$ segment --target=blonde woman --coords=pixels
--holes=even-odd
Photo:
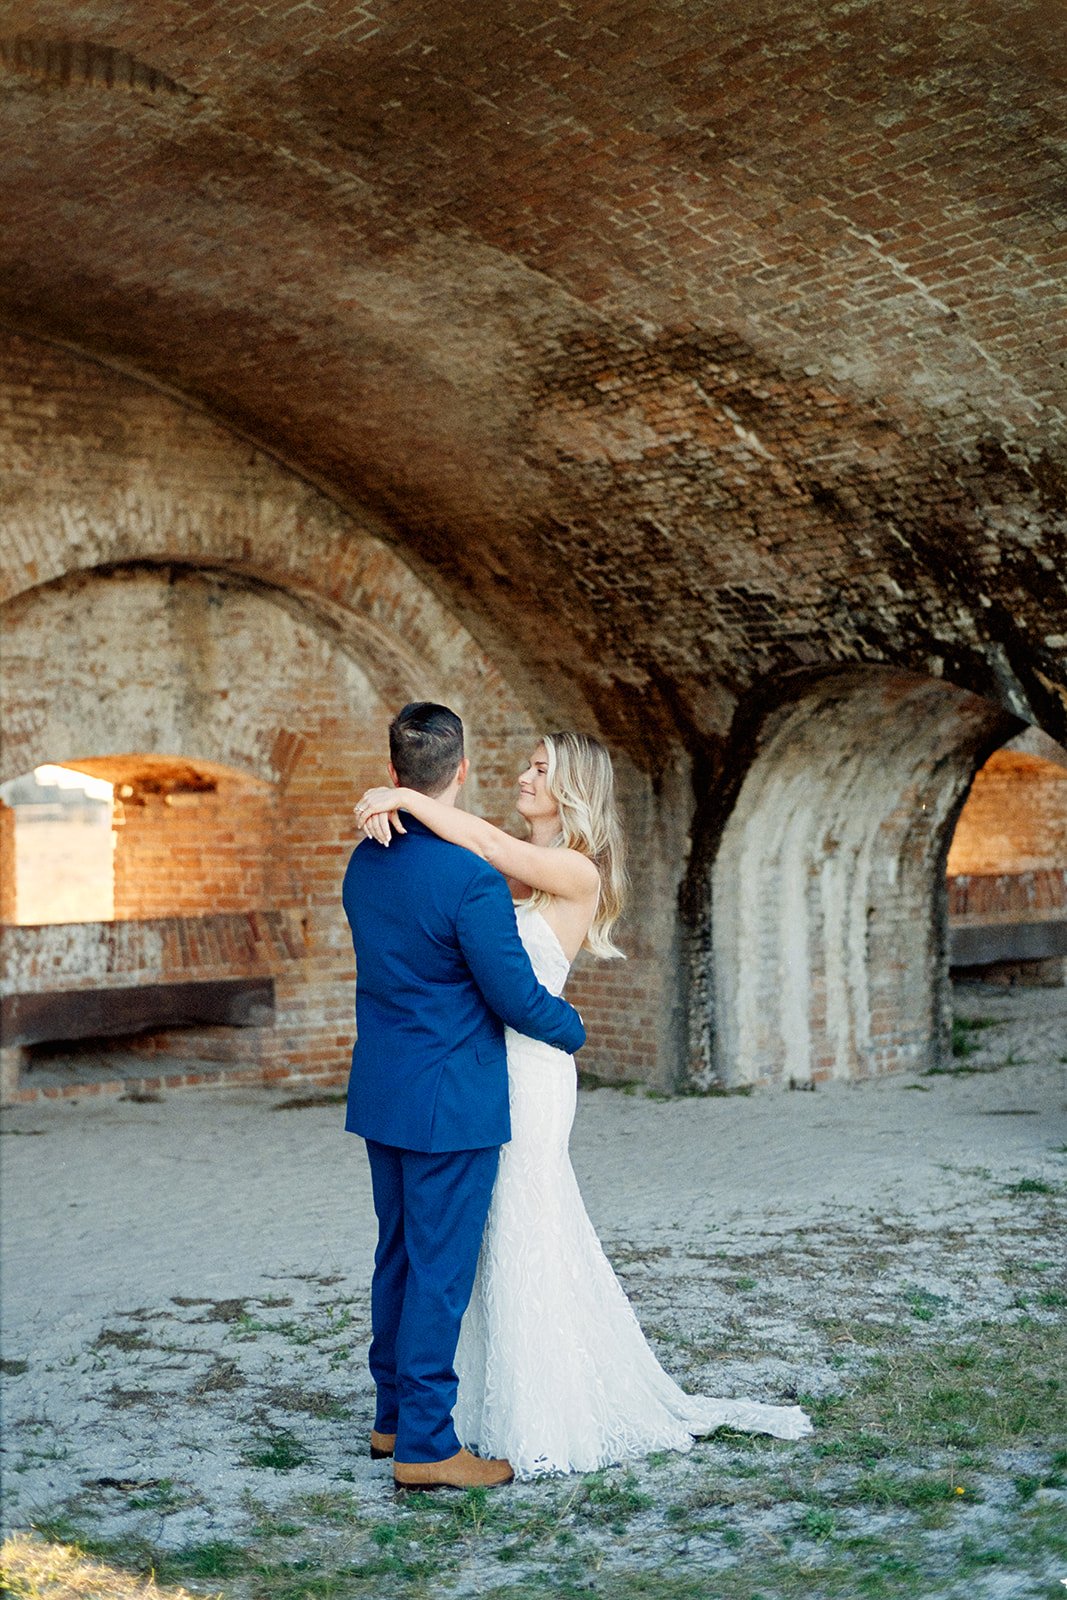
[[[666,1448],[682,1450],[720,1426],[796,1439],[811,1430],[801,1409],[686,1395],[662,1369],[649,1347],[585,1211],[567,1149],[576,1106],[576,1075],[573,1056],[508,1029],[506,1035],[512,1135],[502,1149],[473,1292],[462,1326],[456,1360],[460,1391],[453,1419],[460,1439],[483,1456],[506,1457],[520,1478],[598,1468]],[[521,938],[540,982],[558,996],[582,947],[604,960],[622,956],[611,935],[624,903],[625,869],[610,757],[601,743],[577,732],[545,735],[518,780],[517,809],[529,828],[529,840],[520,840],[477,817],[407,788],[375,788],[365,793],[355,811],[362,829],[384,846],[405,827],[400,813],[488,861],[509,879]]]

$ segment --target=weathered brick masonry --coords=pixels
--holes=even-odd
[[[609,1075],[742,1080],[870,1072],[915,1062],[945,1039],[945,858],[975,769],[1027,723],[1067,741],[1067,455],[1064,372],[1067,255],[1059,219],[1066,17],[1033,0],[932,8],[922,0],[590,7],[461,7],[438,0],[172,7],[156,0],[7,0],[0,41],[0,315],[9,329],[0,402],[6,619],[20,640],[6,717],[15,772],[42,758],[161,756],[213,763],[272,796],[280,904],[306,906],[323,983],[344,987],[335,897],[343,815],[392,707],[412,690],[450,696],[471,719],[481,771],[477,802],[502,817],[514,763],[537,723],[599,729],[617,753],[637,867],[630,964],[580,978],[596,1024],[588,1065]],[[329,999],[305,1065],[322,1066],[340,1031]]]
[[[388,717],[406,698],[433,694],[455,705],[466,718],[474,764],[470,802],[502,821],[511,818],[515,776],[527,760],[534,734],[531,716],[473,642],[408,571],[321,496],[263,457],[254,458],[218,426],[116,375],[26,346],[8,369],[16,428],[2,443],[7,483],[22,481],[6,533],[8,584],[28,584],[5,605],[2,653],[5,722],[4,779],[47,761],[67,761],[116,785],[115,916],[172,920],[196,938],[197,919],[220,913],[300,909],[307,943],[298,964],[289,956],[275,974],[277,1025],[254,1034],[198,1030],[140,1040],[137,1048],[257,1062],[267,1071],[336,1077],[346,1069],[352,1041],[352,953],[339,899],[341,874],[354,838],[350,809],[363,786],[383,779]],[[669,926],[672,884],[656,879],[656,853],[640,850],[634,876],[660,910],[632,926],[623,1020],[611,979],[589,970],[574,982],[596,1036],[589,1067],[608,1077],[635,1076],[656,1059],[665,942],[655,931]],[[622,760],[621,775],[640,841],[649,782]],[[77,939],[55,973],[57,986],[80,987]],[[163,956],[153,982],[176,981],[177,967]],[[226,541],[209,565],[203,555],[212,534]],[[121,982],[144,975],[122,963]]]

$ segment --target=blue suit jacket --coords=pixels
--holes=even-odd
[[[406,834],[396,836],[388,849],[368,839],[353,851],[344,879],[343,903],[352,931],[357,964],[356,1007],[357,1036],[348,1091],[347,1130],[384,1144],[431,1153],[496,1146],[511,1138],[503,1024],[571,1053],[581,1048],[586,1036],[576,1010],[538,983],[519,936],[505,878],[477,856],[443,840],[405,813]]]

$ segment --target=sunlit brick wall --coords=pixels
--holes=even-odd
[[[13,809],[0,800],[0,924],[14,924],[17,918],[15,836],[15,814]]]
[[[1067,866],[1067,766],[1007,748],[995,753],[977,774],[958,823],[948,859],[948,875],[997,875],[1062,870]]]
[[[219,779],[217,789],[205,791],[181,790],[160,794],[147,793],[116,801],[115,918],[145,918],[260,909],[266,904],[266,868],[275,845],[275,795],[264,785],[251,785],[235,779]]]

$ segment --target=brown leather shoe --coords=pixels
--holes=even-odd
[[[394,1460],[394,1483],[397,1490],[405,1492],[426,1491],[441,1488],[467,1489],[473,1487],[497,1487],[513,1481],[514,1473],[509,1461],[499,1459],[479,1459],[462,1447],[459,1452],[443,1461],[428,1463],[404,1463]]]
[[[370,1455],[372,1460],[391,1458],[395,1452],[396,1433],[385,1433],[372,1429],[370,1436]]]

